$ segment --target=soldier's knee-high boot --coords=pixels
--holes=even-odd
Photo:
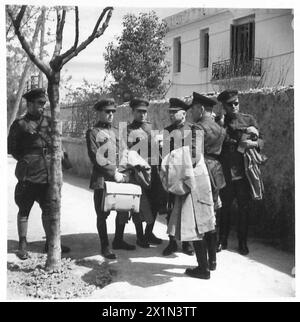
[[[205,238],[207,247],[208,257],[209,265],[209,269],[212,271],[216,269],[216,253],[217,237],[217,233],[215,232],[209,232],[205,234]]]
[[[165,249],[164,249],[162,254],[164,255],[162,256],[166,256],[170,255],[178,250],[178,248],[176,240],[174,236],[169,235],[169,243]]]
[[[118,214],[117,214],[115,222],[115,236],[112,245],[113,249],[134,250],[136,246],[132,245],[131,245],[124,241],[124,234],[125,226],[126,224],[122,222],[121,221]]]
[[[26,237],[27,235],[28,221],[28,217],[26,216],[21,216],[19,213],[18,216],[17,221],[19,240],[19,245],[17,255],[20,259],[24,260],[28,258],[27,245],[27,241]]]
[[[192,269],[188,268],[185,273],[190,276],[193,277],[201,279],[210,279],[210,272],[208,267],[207,252],[206,243],[204,238],[203,240],[193,241],[193,244],[195,251],[198,264],[198,267]]]
[[[158,245],[162,243],[162,239],[158,238],[154,235],[153,230],[156,217],[155,219],[154,217],[154,222],[151,224],[147,224],[145,230],[145,241],[149,243],[150,244]]]
[[[190,242],[188,242],[184,241],[183,243],[182,241],[182,249],[183,253],[184,253],[190,256],[194,255],[194,251],[192,246]]]
[[[114,259],[116,258],[115,254],[111,253],[111,252],[109,249],[109,244],[107,230],[106,218],[98,215],[97,218],[97,228],[101,246],[101,252],[104,257],[110,259]]]
[[[145,240],[145,237],[143,232],[143,228],[142,221],[138,220],[136,220],[134,224],[135,224],[136,232],[137,242],[136,240],[137,245],[143,248],[148,248],[150,247],[149,243]]]

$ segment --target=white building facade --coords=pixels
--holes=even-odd
[[[293,9],[228,9],[196,8],[186,10],[165,19],[168,25],[168,32],[165,38],[165,42],[170,48],[167,59],[171,62],[170,72],[165,80],[170,84],[167,97],[180,97],[189,96],[194,91],[204,93],[217,92],[226,88],[235,88],[241,90],[253,88],[294,85],[294,44]]]

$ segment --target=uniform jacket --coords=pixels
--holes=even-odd
[[[224,142],[220,158],[222,165],[226,183],[230,183],[232,179],[233,180],[239,179],[245,177],[245,170],[243,153],[238,151],[238,147],[243,135],[248,127],[253,126],[258,129],[257,123],[255,119],[252,115],[240,113],[237,113],[236,117],[230,119],[227,115],[225,116],[224,125],[227,134]],[[263,143],[262,139],[259,139],[258,141],[260,149],[262,147]]]
[[[217,191],[221,189],[225,186],[225,179],[223,173],[222,167],[219,161],[219,155],[221,154],[222,148],[223,143],[226,136],[226,132],[225,129],[218,125],[212,118],[208,116],[203,116],[197,124],[204,130],[204,155],[210,178],[213,191]]]
[[[114,175],[118,165],[119,159],[119,155],[121,147],[119,140],[119,134],[118,129],[110,125],[99,122],[92,128],[86,132],[86,140],[88,152],[89,157],[93,165],[93,168],[90,183],[90,189],[104,189],[104,181],[114,181]],[[106,148],[104,150],[104,143]],[[102,150],[100,149],[102,146]]]
[[[8,153],[10,154],[18,161],[16,166],[15,175],[19,181],[26,181],[43,184],[48,183],[49,180],[50,170],[51,136],[51,119],[47,116],[43,116],[38,119],[34,116],[28,113],[25,116],[15,120],[11,126],[8,137]]]
[[[128,124],[127,129],[127,137],[125,138],[126,142],[127,148],[132,150],[138,152],[143,159],[149,164],[151,164],[151,143],[153,140],[151,133],[152,128],[150,122],[138,122],[134,120],[133,122]],[[152,205],[156,202],[152,198],[152,189],[156,189],[152,185],[152,174],[150,177],[150,185],[146,188],[145,184],[141,184],[142,188],[142,193],[140,207],[140,212],[141,220],[145,221],[149,224],[153,223],[154,219],[153,215],[153,211],[154,207]],[[135,172],[137,182],[139,182],[141,173]],[[148,176],[149,172],[145,172],[143,177]],[[152,166],[150,173],[152,173]]]

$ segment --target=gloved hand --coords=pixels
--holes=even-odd
[[[258,147],[258,145],[257,141],[247,140],[243,140],[245,141],[241,141],[239,144],[239,147],[243,149],[249,149],[253,148]]]
[[[117,183],[121,183],[125,181],[124,174],[120,173],[117,169],[114,176],[114,178]]]

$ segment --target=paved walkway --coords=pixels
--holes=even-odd
[[[162,215],[155,225],[154,231],[156,235],[164,240],[163,245],[146,249],[138,248],[133,252],[116,251],[118,258],[108,264],[116,273],[111,284],[93,293],[93,299],[110,300],[127,300],[131,299],[160,301],[171,301],[234,300],[276,299],[295,296],[295,279],[290,275],[294,265],[294,259],[292,255],[261,244],[253,240],[249,241],[250,254],[245,258],[236,252],[236,240],[229,240],[229,250],[218,253],[218,266],[216,271],[211,273],[211,280],[201,280],[190,278],[184,275],[185,269],[196,265],[196,260],[194,256],[188,256],[180,252],[168,257],[164,257],[160,254],[167,243],[165,219]],[[104,260],[99,254],[99,242],[96,227],[96,217],[93,206],[93,194],[88,188],[88,180],[65,174],[62,192],[62,215],[61,222],[62,242],[72,248],[72,252],[68,256],[78,259],[87,257],[98,260]],[[8,176],[9,180],[8,195],[9,201],[8,232],[8,260],[16,260],[14,252],[17,248],[17,233],[16,220],[17,208],[13,200],[13,194],[16,181],[14,174],[15,161],[8,157]],[[29,221],[28,239],[30,243],[29,250],[38,252],[42,250],[44,235],[38,205],[34,205]],[[125,239],[131,243],[135,243],[135,233],[134,226],[131,221],[126,227]],[[111,213],[108,219],[108,230],[111,241],[113,237],[115,214]],[[91,269],[85,268],[88,274]]]

